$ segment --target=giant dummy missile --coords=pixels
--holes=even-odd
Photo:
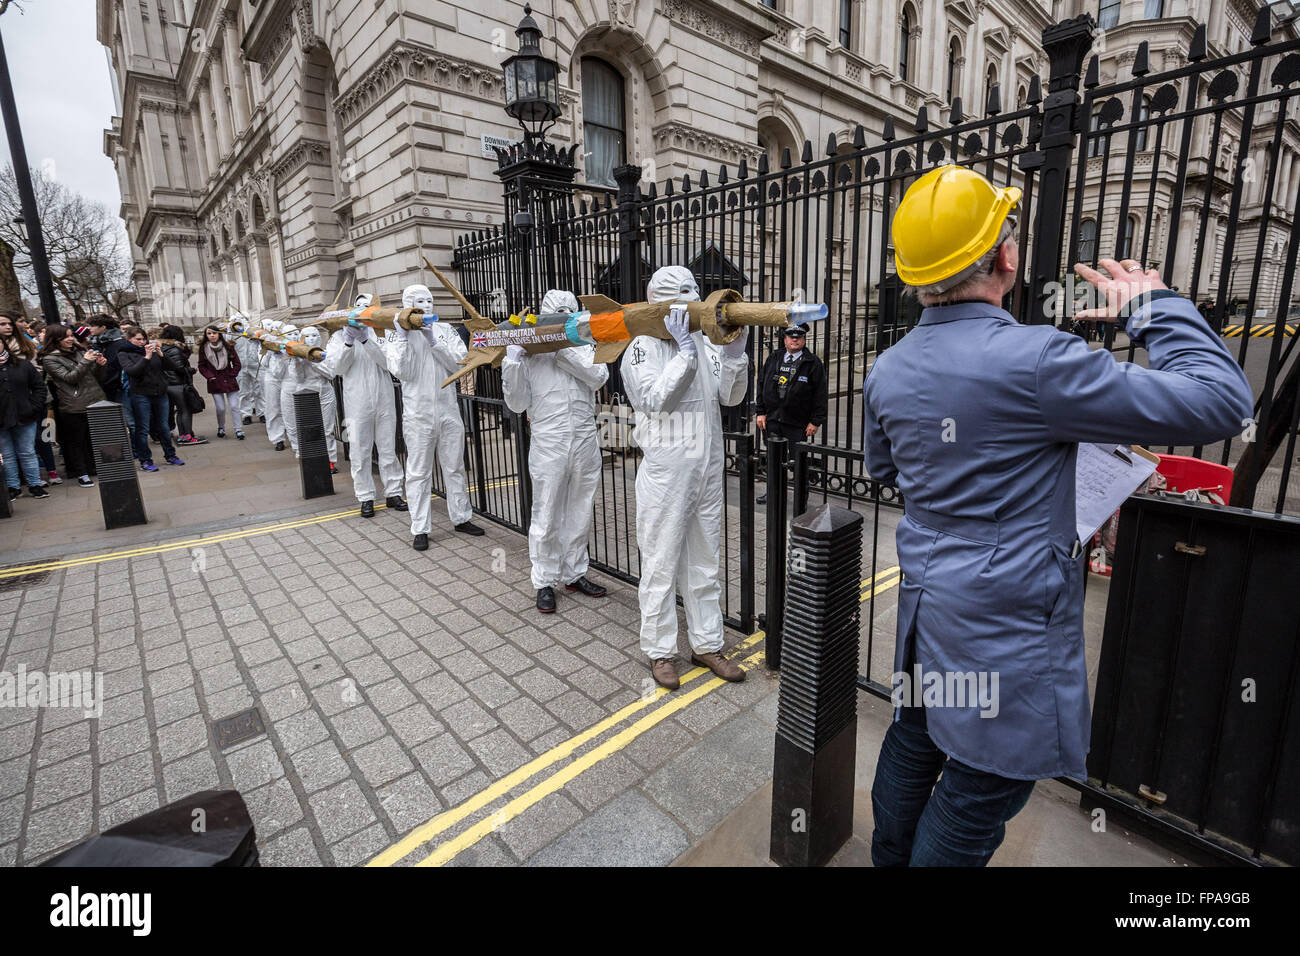
[[[456,323],[460,320],[443,320],[436,314],[425,314],[414,308],[395,309],[382,307],[378,295],[369,297],[368,305],[339,309],[335,303],[312,323],[315,327],[334,332],[348,326],[373,328],[381,334],[399,325],[412,332],[437,322]]]
[[[595,345],[597,364],[616,362],[635,338],[644,335],[668,340],[672,338],[664,324],[673,302],[620,304],[603,295],[579,296],[584,311],[537,316],[536,324],[497,324],[479,314],[454,285],[425,258],[425,264],[465,311],[465,325],[470,334],[470,345],[460,371],[445,379],[444,386],[464,376],[481,366],[499,366],[509,345],[520,345],[530,354],[548,353],[585,345]],[[767,303],[746,303],[736,290],[718,290],[702,301],[687,303],[691,332],[700,331],[715,345],[724,345],[736,339],[745,326],[782,328],[827,317],[826,305],[797,302]]]
[[[233,335],[248,338],[258,342],[263,350],[316,362],[323,361],[324,351],[321,347],[310,347],[301,342],[288,339],[284,336],[262,329],[249,329],[240,317],[233,316],[226,322],[226,331]]]

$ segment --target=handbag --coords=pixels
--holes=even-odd
[[[206,403],[196,389],[191,385],[187,384],[184,388],[184,396],[187,408],[191,414],[197,414],[203,412],[206,407]]]

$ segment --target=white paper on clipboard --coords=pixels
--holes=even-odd
[[[1158,458],[1141,447],[1109,444],[1079,443],[1076,464],[1076,522],[1078,539],[1085,547],[1095,533],[1119,508],[1127,497],[1143,486],[1156,469]]]

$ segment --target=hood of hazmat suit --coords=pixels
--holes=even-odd
[[[642,559],[639,593],[641,612],[641,650],[653,659],[671,657],[677,650],[676,594],[679,584],[685,606],[691,647],[700,654],[722,649],[719,571],[719,547],[723,508],[724,454],[720,407],[738,404],[744,397],[748,376],[748,356],[728,357],[699,332],[693,332],[697,356],[682,353],[674,341],[638,336],[622,357],[620,368],[628,398],[636,413],[636,439],[646,455],[636,475],[637,533]],[[653,273],[646,295],[650,302],[698,302],[698,285],[688,269],[671,265]]]

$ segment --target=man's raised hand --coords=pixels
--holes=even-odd
[[[1075,265],[1073,270],[1081,277],[1096,287],[1104,305],[1097,308],[1082,310],[1074,315],[1076,321],[1116,321],[1124,307],[1136,296],[1155,290],[1167,289],[1156,269],[1145,269],[1134,259],[1125,259],[1118,261],[1111,259],[1100,259],[1099,264],[1109,275],[1080,262]]]

